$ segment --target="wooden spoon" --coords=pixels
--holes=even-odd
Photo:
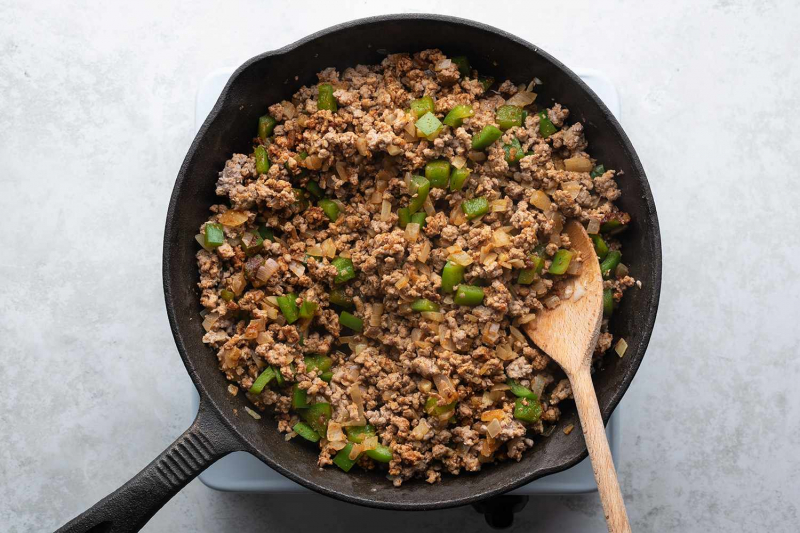
[[[565,300],[552,309],[546,309],[537,314],[537,319],[524,325],[526,331],[535,344],[562,367],[570,382],[608,526],[610,533],[622,533],[631,531],[590,372],[591,357],[598,339],[602,317],[602,302],[603,286],[602,277],[593,244],[582,224],[574,220],[565,225],[573,248],[579,251],[584,260],[581,272],[574,282],[573,288],[580,296]]]

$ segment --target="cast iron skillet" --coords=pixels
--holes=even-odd
[[[208,215],[208,206],[219,201],[214,192],[217,174],[233,152],[249,152],[257,119],[271,103],[289,98],[302,85],[316,83],[315,73],[326,67],[379,63],[387,52],[412,52],[436,47],[451,55],[467,55],[474,68],[501,81],[528,82],[535,76],[543,80],[537,103],[547,105],[556,99],[571,110],[571,120],[583,121],[592,154],[608,167],[622,171],[620,207],[632,215],[632,224],[623,237],[626,264],[644,286],[629,291],[613,318],[612,332],[625,338],[630,346],[624,358],[608,357],[606,367],[594,376],[601,411],[606,421],[628,387],[644,355],[653,328],[659,297],[661,274],[660,234],[654,202],[643,168],[629,140],[605,105],[573,72],[539,48],[505,32],[471,21],[441,16],[410,14],[361,19],[321,31],[285,48],[257,56],[236,70],[193,142],[177,177],[168,210],[163,253],[163,281],[168,315],[177,347],[201,398],[199,414],[190,428],[133,479],[62,528],[66,532],[125,532],[138,530],[179,490],[214,461],[233,451],[247,451],[290,479],[313,490],[349,502],[385,509],[422,510],[459,506],[499,494],[574,465],[588,454],[580,430],[566,435],[560,429],[569,424],[579,425],[574,408],[565,410],[558,427],[548,439],[539,440],[520,462],[507,462],[486,468],[478,474],[445,475],[440,483],[409,482],[396,489],[381,475],[355,469],[346,474],[335,468],[318,469],[315,448],[296,441],[286,443],[268,415],[258,421],[245,414],[245,395],[231,396],[212,350],[203,344],[199,312],[194,234]]]

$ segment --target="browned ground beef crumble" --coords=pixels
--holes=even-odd
[[[565,159],[589,159],[582,123],[567,124],[568,110],[556,103],[545,112],[558,131],[545,139],[540,132],[536,104],[530,105],[523,126],[511,128],[483,152],[471,151],[472,136],[495,121],[495,110],[524,87],[507,82],[486,91],[474,72],[467,78],[436,49],[418,53],[389,55],[380,65],[320,71],[319,80],[333,85],[338,111],[318,110],[318,86],[302,87],[291,99],[269,106],[269,114],[279,122],[271,139],[253,141],[266,146],[271,164],[267,173],[258,175],[254,155],[234,154],[219,175],[216,192],[230,203],[211,206],[210,223],[223,223],[225,244],[197,252],[206,332],[203,340],[217,350],[220,367],[227,378],[246,391],[268,365],[280,370],[287,384],[279,388],[274,381],[259,394],[246,394],[257,408],[275,413],[279,429],[291,439],[298,415],[290,406],[293,385],[307,391],[309,402],[329,402],[334,410],[326,437],[320,440],[319,466],[328,465],[344,445],[341,426],[369,423],[375,427],[379,443],[391,448],[393,457],[387,468],[362,454],[357,464],[365,469],[381,468],[396,485],[415,476],[436,483],[443,472],[478,471],[483,463],[521,458],[523,451],[551,432],[560,415],[558,404],[572,396],[568,381],[547,356],[524,340],[518,328],[544,307],[570,297],[567,279],[578,272],[582,261],[598,259],[575,256],[570,272],[561,276],[546,273],[554,253],[571,245],[562,228],[567,217],[590,225],[627,217],[612,204],[620,195],[612,169],[593,177],[587,172],[566,171]],[[434,212],[414,243],[398,225],[397,209],[409,205],[408,177],[423,173],[426,162],[440,158],[472,170],[462,191],[432,188],[429,196]],[[476,113],[457,128],[445,127],[433,142],[417,136],[409,103],[426,95],[433,97],[440,121],[457,104],[471,104]],[[446,260],[463,250],[468,257],[464,283],[484,286],[485,300],[476,307],[454,305],[452,295],[441,292],[441,273]],[[279,269],[264,282],[244,277],[244,265],[254,254],[243,249],[242,238],[264,224],[275,230],[275,243],[267,239],[255,251],[259,261],[273,259]],[[513,416],[515,398],[505,384],[510,377],[540,393],[541,417],[536,423],[524,423]],[[305,188],[309,180],[317,181],[327,197],[340,201],[341,213],[333,224],[316,205],[302,205],[293,189]],[[320,305],[313,317],[288,324],[277,307],[276,297],[290,293]],[[365,322],[359,335],[339,325],[339,309],[327,301],[333,287],[342,287],[355,303],[351,312]],[[537,244],[546,244],[545,272],[531,285],[517,284],[518,270],[531,266],[529,256]],[[469,222],[461,213],[461,202],[479,195],[488,198],[492,209],[485,215]],[[303,362],[308,354],[325,354],[334,359],[330,383]],[[342,285],[335,285],[334,256],[351,257],[357,277]],[[634,281],[623,268],[605,282],[617,302]],[[502,146],[516,137],[527,155],[515,164],[507,164]],[[441,312],[423,315],[410,309],[409,303],[420,297],[440,304]],[[456,408],[435,417],[423,407],[432,396],[440,407],[456,398]],[[605,321],[595,359],[612,345]],[[620,248],[614,238],[606,239],[612,251]],[[392,211],[380,213],[386,201]]]

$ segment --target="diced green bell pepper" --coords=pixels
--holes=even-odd
[[[470,64],[468,58],[465,56],[457,56],[451,58],[452,63],[456,65],[461,76],[461,77],[465,77],[469,76],[470,72]]]
[[[277,120],[269,115],[266,115],[259,117],[258,126],[258,137],[265,141],[272,135],[274,129],[277,124]]]
[[[614,308],[614,304],[613,291],[610,289],[605,289],[603,292],[603,315],[607,318],[612,316]]]
[[[332,460],[332,462],[345,472],[349,472],[358,460],[358,456],[354,459],[350,459],[349,455],[353,447],[353,443],[348,443],[345,447],[338,451],[338,452]]]
[[[418,312],[439,312],[439,305],[436,303],[424,298],[420,298],[413,301],[411,305],[411,309]]]
[[[310,406],[307,399],[307,392],[305,389],[301,389],[298,384],[294,384],[292,391],[292,408],[297,409],[304,409]]]
[[[472,149],[481,151],[485,149],[502,137],[502,131],[495,126],[490,124],[483,127],[481,131],[473,136],[471,145]]]
[[[334,279],[334,283],[338,285],[350,280],[356,277],[353,263],[350,258],[341,257],[337,257],[330,262],[337,270],[337,274]]]
[[[436,397],[430,396],[426,401],[424,408],[425,412],[432,416],[438,417],[446,413],[455,409],[457,401],[455,401],[445,405],[439,405]]]
[[[275,377],[275,369],[268,365],[256,379],[248,390],[249,394],[259,395],[263,390]]]
[[[600,235],[596,235],[592,234],[590,236],[593,242],[595,251],[599,259],[602,260],[606,257],[609,252],[609,247],[605,241]]]
[[[525,398],[516,398],[513,414],[515,418],[524,422],[535,423],[540,419],[542,412],[541,405],[538,400],[529,400]]]
[[[454,303],[458,305],[476,306],[482,304],[484,297],[484,290],[480,287],[471,285],[459,284],[454,299]]]
[[[570,251],[565,249],[559,249],[554,255],[548,272],[555,275],[561,275],[566,273],[574,254]]]
[[[487,213],[489,209],[489,201],[484,197],[478,197],[466,200],[461,205],[463,211],[468,219],[471,220]]]
[[[352,314],[344,310],[339,317],[339,323],[343,326],[347,327],[352,330],[361,333],[363,330],[363,320]]]
[[[609,279],[613,274],[613,272],[620,263],[622,254],[618,251],[614,250],[615,251],[609,251],[605,258],[603,260],[600,265],[600,269],[602,274],[604,278]]]
[[[204,225],[205,227],[204,242],[207,248],[215,248],[223,244],[225,240],[222,224],[214,223]]]
[[[441,277],[442,279],[441,285],[443,293],[453,293],[456,286],[460,284],[463,280],[465,270],[464,266],[458,264],[448,260],[443,268]]]
[[[505,159],[507,163],[512,164],[517,162],[522,159],[526,155],[522,149],[521,144],[516,137],[512,139],[511,143],[503,145],[503,149],[505,153]]]
[[[325,439],[327,431],[327,425],[332,415],[332,406],[328,403],[316,403],[301,411],[301,416],[317,433]]]
[[[366,450],[365,453],[367,456],[378,462],[385,463],[391,462],[393,455],[391,448],[380,444],[378,444],[375,449]]]
[[[470,169],[465,166],[459,169],[454,167],[451,174],[449,187],[450,191],[458,191],[462,189],[465,183],[471,172]]]
[[[318,85],[318,96],[317,107],[321,110],[328,110],[335,113],[339,107],[333,94],[334,90],[330,83],[323,83]]]
[[[340,213],[340,209],[338,205],[333,200],[327,199],[322,199],[318,201],[318,206],[322,209],[325,214],[332,222],[336,222]]]
[[[411,220],[411,215],[409,210],[406,206],[398,209],[397,213],[398,217],[398,226],[403,229],[404,229]]]
[[[543,110],[537,113],[540,119],[539,126],[539,131],[542,136],[546,138],[555,133],[557,129],[554,125],[549,118],[546,110]]]
[[[413,195],[409,202],[408,209],[410,214],[414,214],[421,209],[430,191],[431,184],[428,179],[422,176],[414,176],[411,180],[409,187],[409,194]]]
[[[309,319],[313,317],[318,307],[318,303],[308,300],[303,300],[298,313],[298,317],[305,319]]]
[[[329,301],[331,304],[339,306],[347,309],[351,309],[354,305],[352,298],[348,296],[343,288],[337,288],[332,289],[329,295]]]
[[[439,134],[443,127],[442,123],[431,111],[422,116],[416,121],[415,126],[426,140],[433,141]]]
[[[433,113],[435,110],[435,105],[434,101],[432,97],[427,95],[422,98],[412,101],[410,105],[410,109],[416,118],[419,118],[428,113]]]
[[[260,145],[255,148],[254,152],[254,156],[256,165],[256,170],[258,174],[265,174],[268,172],[270,165],[266,148],[262,145]]]
[[[332,366],[333,362],[332,358],[326,355],[320,354],[312,354],[304,357],[304,362],[307,372],[316,371],[320,373],[330,370]]]
[[[523,115],[523,110],[519,107],[511,105],[502,105],[496,111],[496,120],[501,130],[506,130],[513,127],[518,127],[522,125]]]
[[[321,199],[324,195],[324,192],[317,182],[309,180],[306,185],[306,190],[317,199]]]
[[[292,427],[293,431],[303,438],[311,442],[318,442],[321,438],[309,425],[304,422],[299,422]]]
[[[520,398],[526,398],[533,401],[538,401],[538,397],[528,388],[523,386],[513,379],[508,379],[506,383],[510,387],[511,393]]]
[[[345,427],[345,432],[349,441],[356,443],[362,443],[365,438],[375,435],[375,427],[368,424],[363,426],[351,426]]]
[[[458,127],[462,125],[464,119],[474,116],[474,108],[470,105],[457,105],[447,113],[443,121],[444,124],[451,127]]]
[[[590,171],[590,175],[593,179],[594,178],[598,177],[604,174],[606,170],[605,169],[604,165],[600,164],[596,166],[595,166],[591,172]]]
[[[296,295],[290,292],[289,294],[277,297],[278,305],[282,313],[288,324],[292,324],[298,320],[299,316],[299,310],[296,301]]]
[[[449,162],[444,160],[438,160],[434,161],[431,161],[426,164],[425,171],[425,176],[429,181],[431,187],[442,188],[446,188],[448,184],[450,174],[451,166]]]

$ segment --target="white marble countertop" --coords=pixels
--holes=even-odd
[[[123,483],[171,442],[190,423],[190,383],[175,349],[164,312],[160,268],[163,225],[173,179],[193,137],[193,95],[199,81],[209,71],[283,45],[331,24],[384,12],[379,3],[225,2],[142,2],[122,8],[113,3],[4,2],[0,6],[0,348],[0,530],[13,532],[50,531]],[[795,60],[800,7],[790,1],[558,2],[451,3],[428,0],[385,10],[438,12],[473,18],[515,33],[537,44],[571,66],[593,66],[612,78],[620,91],[625,126],[648,172],[661,220],[664,255],[662,306],[647,356],[622,404],[620,477],[635,531],[796,531],[800,496],[800,403],[791,396],[800,381],[798,315],[800,308],[797,159],[800,154],[800,64]],[[238,495],[213,492],[195,480],[166,506],[144,529],[153,532],[346,530],[354,516],[376,524],[388,515],[311,495],[316,513],[302,513],[310,503],[295,496]],[[533,498],[517,519],[514,531],[603,531],[603,515],[596,495]],[[468,508],[390,517],[382,530],[484,530],[482,518]]]

